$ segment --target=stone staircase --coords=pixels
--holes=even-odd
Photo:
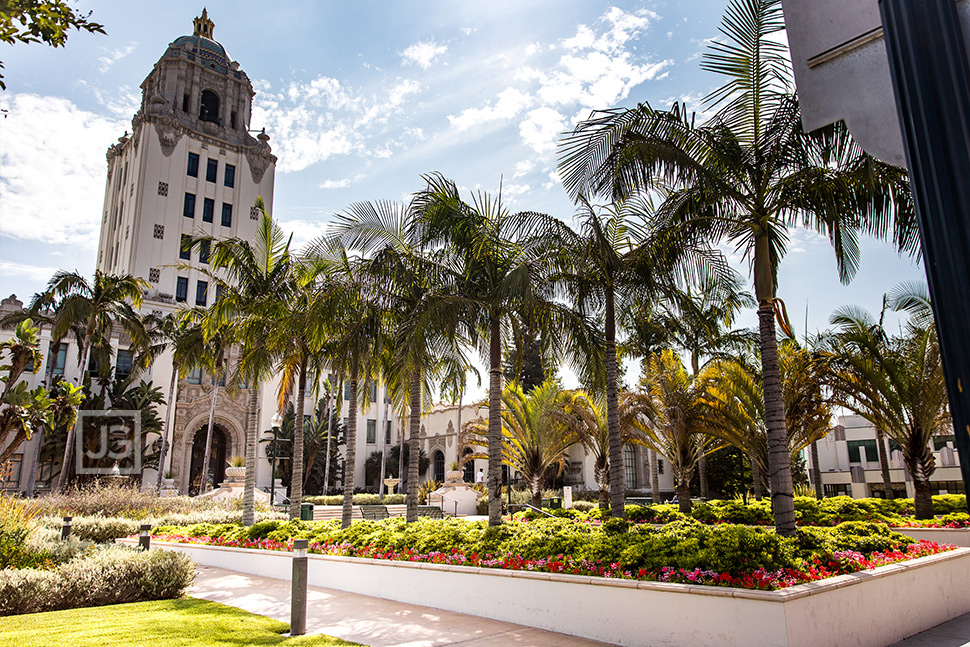
[[[342,519],[342,506],[323,506],[315,505],[314,508],[313,521],[337,519]],[[396,504],[394,505],[387,505],[386,507],[390,516],[406,516],[406,504]],[[353,506],[352,511],[352,520],[358,520],[362,519],[361,512],[359,506]]]

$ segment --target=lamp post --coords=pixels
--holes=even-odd
[[[276,464],[278,452],[278,436],[280,431],[280,427],[282,423],[282,418],[278,411],[271,420],[273,439],[271,444],[272,452],[271,462],[272,466],[271,471],[271,480],[270,503],[271,507],[275,505],[275,484]]]

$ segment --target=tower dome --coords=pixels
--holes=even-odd
[[[179,37],[169,45],[167,56],[175,56],[184,55],[190,60],[197,61],[205,67],[215,70],[224,74],[228,74],[232,65],[232,60],[222,45],[213,39],[214,22],[206,16],[208,11],[204,8],[201,16],[193,19],[194,29],[193,34]]]

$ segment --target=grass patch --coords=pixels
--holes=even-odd
[[[290,629],[286,623],[213,602],[190,598],[48,612],[0,618],[0,631],[4,643],[21,647],[47,647],[67,641],[73,647],[128,647],[132,645],[150,645],[154,647],[171,647],[269,645],[327,647],[343,647],[360,645],[329,636],[313,635],[291,638],[281,635]]]

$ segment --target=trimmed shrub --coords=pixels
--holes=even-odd
[[[73,560],[53,570],[25,569],[8,569],[0,572],[0,615],[11,615],[44,611],[173,598],[181,597],[194,578],[195,568],[189,557],[169,551],[140,551],[118,545],[97,550],[90,555]]]

